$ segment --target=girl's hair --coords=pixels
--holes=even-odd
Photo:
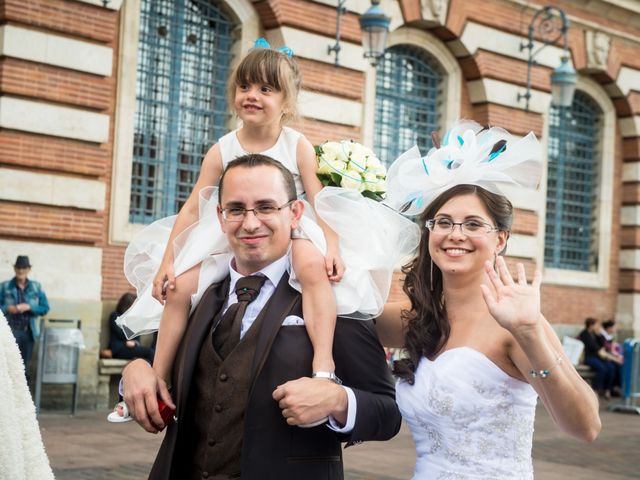
[[[227,96],[232,111],[234,103],[236,89],[239,85],[259,83],[266,84],[283,93],[285,109],[281,121],[282,125],[298,118],[297,105],[297,98],[301,85],[301,74],[297,62],[286,54],[269,48],[253,48],[240,62],[230,77],[227,88]]]
[[[429,251],[429,230],[425,227],[419,246],[419,253],[417,257],[402,268],[402,272],[406,275],[403,288],[411,303],[411,309],[402,311],[402,320],[407,322],[407,329],[404,347],[409,357],[394,362],[394,374],[410,384],[414,383],[416,367],[423,356],[433,359],[446,343],[450,334],[450,327],[447,317],[446,307],[443,302],[443,281],[441,271],[432,261]],[[418,224],[424,226],[427,220],[432,219],[445,203],[456,196],[472,194],[477,196],[486,208],[496,227],[501,231],[510,232],[513,218],[513,208],[511,202],[504,196],[492,193],[478,186],[464,184],[452,187],[437,197],[419,217]]]

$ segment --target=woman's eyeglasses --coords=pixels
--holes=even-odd
[[[425,226],[431,232],[437,234],[448,234],[452,233],[456,225],[459,225],[462,233],[468,236],[483,236],[495,231],[499,231],[499,228],[493,226],[487,223],[476,220],[467,220],[463,222],[454,222],[450,219],[446,218],[437,218],[433,219],[427,220]]]

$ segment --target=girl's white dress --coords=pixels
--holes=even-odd
[[[315,197],[316,212],[338,236],[341,255],[346,267],[344,278],[333,285],[338,315],[354,318],[368,319],[379,315],[389,294],[393,271],[416,250],[420,237],[420,230],[415,224],[387,206],[364,197],[355,190],[325,186]],[[129,338],[158,330],[163,306],[151,296],[153,279],[159,267],[176,215],[159,220],[144,228],[130,243],[125,253],[124,267],[126,277],[137,290],[137,301],[117,320]],[[198,291],[192,297],[192,311],[208,286],[226,277],[231,255],[225,235],[221,230],[216,213],[217,199],[217,187],[208,187],[200,191],[199,220],[179,235],[174,242],[174,273],[178,275],[201,263]],[[285,126],[274,146],[261,153],[279,161],[293,173],[298,196],[303,196],[304,191],[296,160],[297,147],[301,134]],[[307,203],[296,236],[308,237],[324,255],[326,249],[324,234],[317,224],[312,208]],[[219,139],[222,162],[225,168],[230,161],[247,153],[238,140],[235,130]],[[291,268],[290,285],[300,291],[300,286]]]
[[[418,480],[444,479],[471,480],[522,480],[533,479],[531,452],[537,394],[529,384],[511,377],[483,354],[469,347],[459,347],[445,351],[433,361],[423,357],[416,370],[414,386],[400,380],[397,385],[396,396],[400,410],[412,433],[416,447],[417,460],[413,479]]]

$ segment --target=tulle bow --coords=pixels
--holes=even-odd
[[[476,185],[495,193],[502,194],[501,187],[512,185],[532,189],[536,188],[541,176],[541,146],[532,132],[520,139],[509,134],[506,130],[496,127],[485,129],[475,122],[463,120],[457,122],[445,135],[440,148],[432,148],[425,156],[421,156],[417,145],[403,153],[389,168],[387,176],[387,198],[385,203],[407,215],[418,215],[439,195],[455,185],[466,184]]]

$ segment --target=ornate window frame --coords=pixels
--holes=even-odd
[[[610,281],[613,198],[613,187],[615,160],[615,151],[616,115],[614,105],[605,91],[598,83],[591,79],[579,75],[576,88],[590,97],[600,107],[602,114],[602,125],[599,141],[599,153],[600,179],[598,203],[596,208],[599,213],[598,218],[598,263],[596,272],[585,272],[543,267],[543,281],[547,284],[592,288],[608,288]],[[546,218],[547,171],[548,159],[549,111],[544,114],[544,167],[541,182],[544,201],[539,216],[539,248],[537,258],[537,265],[544,265],[544,249]]]
[[[443,71],[443,96],[440,107],[440,118],[445,129],[451,126],[460,115],[461,99],[462,71],[455,56],[449,51],[445,44],[432,34],[428,32],[409,27],[401,27],[389,33],[387,47],[403,44],[414,45],[422,49],[434,58],[440,65]],[[373,145],[374,141],[376,88],[376,71],[374,67],[368,66],[365,75],[365,95],[363,105],[363,141],[365,145]]]

